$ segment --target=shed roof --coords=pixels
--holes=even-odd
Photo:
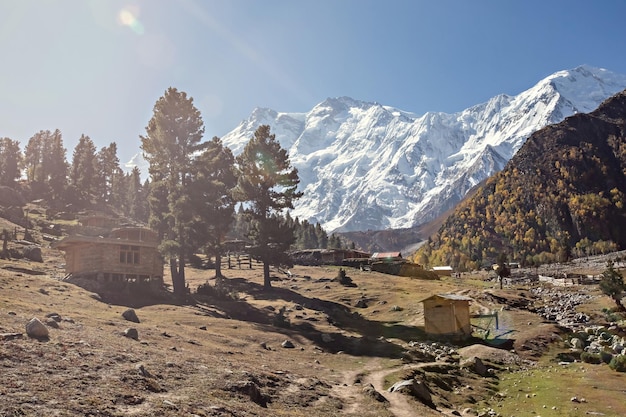
[[[393,258],[400,258],[402,257],[401,252],[377,252],[373,253],[372,258],[376,259]]]
[[[434,298],[439,298],[456,301],[470,301],[474,300],[470,297],[462,295],[446,293],[447,294],[436,294],[428,297],[419,301],[419,302],[423,302]]]

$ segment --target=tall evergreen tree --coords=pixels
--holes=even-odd
[[[44,146],[44,152],[42,160],[42,169],[45,183],[48,187],[49,194],[48,197],[53,203],[58,202],[56,205],[60,205],[64,198],[67,185],[68,167],[66,156],[66,150],[63,144],[62,136],[60,130],[56,129],[49,137],[49,139]]]
[[[149,212],[147,198],[147,191],[145,186],[141,184],[141,177],[139,168],[135,166],[125,179],[126,186],[124,202],[125,212],[127,216],[135,220],[143,222],[148,222]]]
[[[152,181],[151,210],[151,224],[155,225],[164,239],[161,245],[161,252],[169,258],[174,293],[180,297],[186,293],[185,282],[185,263],[190,251],[189,243],[190,225],[193,219],[189,184],[191,180],[193,167],[193,155],[202,149],[201,139],[204,133],[204,125],[199,111],[193,104],[193,99],[184,92],[180,92],[175,88],[169,87],[153,108],[153,115],[146,128],[146,136],[141,136],[143,155],[149,163],[149,173]]]
[[[26,173],[26,178],[29,183],[39,182],[43,182],[43,170],[42,163],[44,152],[43,146],[51,135],[50,131],[40,131],[30,138],[25,148],[24,155],[24,166]]]
[[[96,156],[97,173],[95,182],[97,185],[97,197],[101,202],[108,203],[112,203],[112,189],[114,177],[121,172],[119,161],[117,154],[117,144],[113,142],[107,147],[100,148]]]
[[[249,203],[246,213],[251,221],[251,238],[254,242],[253,255],[263,262],[264,278],[264,288],[271,287],[269,268],[270,264],[277,265],[287,261],[286,251],[294,241],[293,230],[284,224],[277,216],[284,209],[293,207],[293,201],[301,196],[301,192],[296,191],[299,180],[297,169],[291,167],[287,152],[276,140],[274,135],[270,133],[270,126],[262,125],[255,131],[254,136],[248,143],[236,160],[238,168],[238,184],[236,190],[236,195],[239,200]]]
[[[74,150],[70,175],[70,183],[74,188],[81,202],[89,202],[93,196],[97,194],[97,165],[96,148],[92,140],[87,136],[82,134]]]
[[[199,156],[194,160],[194,177],[191,185],[193,206],[195,213],[195,225],[193,229],[195,233],[195,238],[198,247],[203,247],[208,255],[215,255],[216,277],[221,277],[221,266],[222,242],[233,221],[235,202],[232,192],[237,183],[237,179],[234,172],[234,158],[232,152],[224,146],[219,138],[214,137]]]
[[[66,156],[66,150],[63,145],[62,135],[58,128],[53,133],[48,130],[38,132],[30,138],[24,152],[24,166],[27,180],[35,194],[48,199],[55,205],[60,205],[65,195],[65,189],[67,185],[68,167]]]
[[[0,138],[0,185],[14,187],[16,182],[21,177],[20,169],[22,154],[20,149],[19,142],[8,138]]]

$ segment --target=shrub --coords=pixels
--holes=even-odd
[[[619,372],[626,372],[626,355],[614,355],[609,364],[609,367],[613,370]]]
[[[608,352],[603,351],[601,352],[600,353],[600,358],[603,363],[608,364],[612,361],[614,355]]]
[[[599,354],[587,352],[582,352],[580,356],[582,362],[593,364],[598,364],[603,363]]]

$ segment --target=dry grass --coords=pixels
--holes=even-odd
[[[420,300],[438,292],[462,292],[475,298],[474,308],[498,309],[502,306],[484,291],[488,290],[513,300],[525,289],[496,290],[496,285],[479,279],[427,281],[354,270],[347,270],[356,287],[344,287],[334,281],[339,269],[332,267],[295,267],[292,278],[273,270],[276,277],[271,292],[262,289],[262,270],[257,264],[251,269],[224,269],[231,299],[201,296],[194,291],[204,283],[214,286],[213,270],[187,269],[187,281],[194,296],[182,304],[169,299],[143,303],[135,308],[141,323],[127,322],[121,316],[128,307],[110,300],[100,301],[98,296],[59,279],[62,275],[60,253],[44,248],[45,264],[0,260],[0,333],[23,333],[26,321],[57,312],[62,318],[58,329],[51,328],[49,340],[40,341],[26,337],[0,339],[0,416],[77,416],[313,416],[357,415],[363,417],[402,415],[402,408],[387,406],[364,395],[361,388],[369,376],[403,375],[401,357],[409,341],[427,339],[423,332],[423,310]],[[442,400],[436,412],[416,402],[409,402],[416,415],[431,415],[477,406],[471,402],[480,401],[481,407],[500,407],[508,412],[517,399],[516,395],[494,396],[494,381],[460,374],[461,386]],[[535,352],[526,352],[530,358],[545,349],[556,327],[541,323],[537,316],[518,308],[504,311],[502,321],[515,330],[516,343],[538,341]],[[581,377],[603,378],[602,393],[620,398],[624,392],[614,388],[624,381],[606,366],[594,368]],[[510,374],[525,384],[533,384],[540,372],[550,372],[552,382],[559,380],[559,368],[547,362],[531,372]],[[606,406],[593,405],[606,415],[626,415],[626,409],[608,401]],[[139,340],[123,337],[123,331],[131,326],[138,330]],[[286,323],[279,327],[275,318],[284,307]],[[296,346],[292,350],[280,346],[287,339]],[[499,385],[509,393],[506,376]],[[595,397],[583,392],[577,394],[597,401]],[[364,300],[366,307],[356,307],[358,300]],[[435,396],[445,392],[433,386]],[[565,371],[564,376],[571,380],[575,376]],[[588,308],[600,308],[601,301]],[[464,387],[476,387],[467,393]]]

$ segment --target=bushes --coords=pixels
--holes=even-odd
[[[600,354],[587,352],[582,352],[580,356],[582,362],[593,364],[598,364],[602,363],[602,358],[601,360]]]
[[[615,355],[611,360],[609,363],[609,367],[613,370],[619,372],[626,372],[626,355]]]

